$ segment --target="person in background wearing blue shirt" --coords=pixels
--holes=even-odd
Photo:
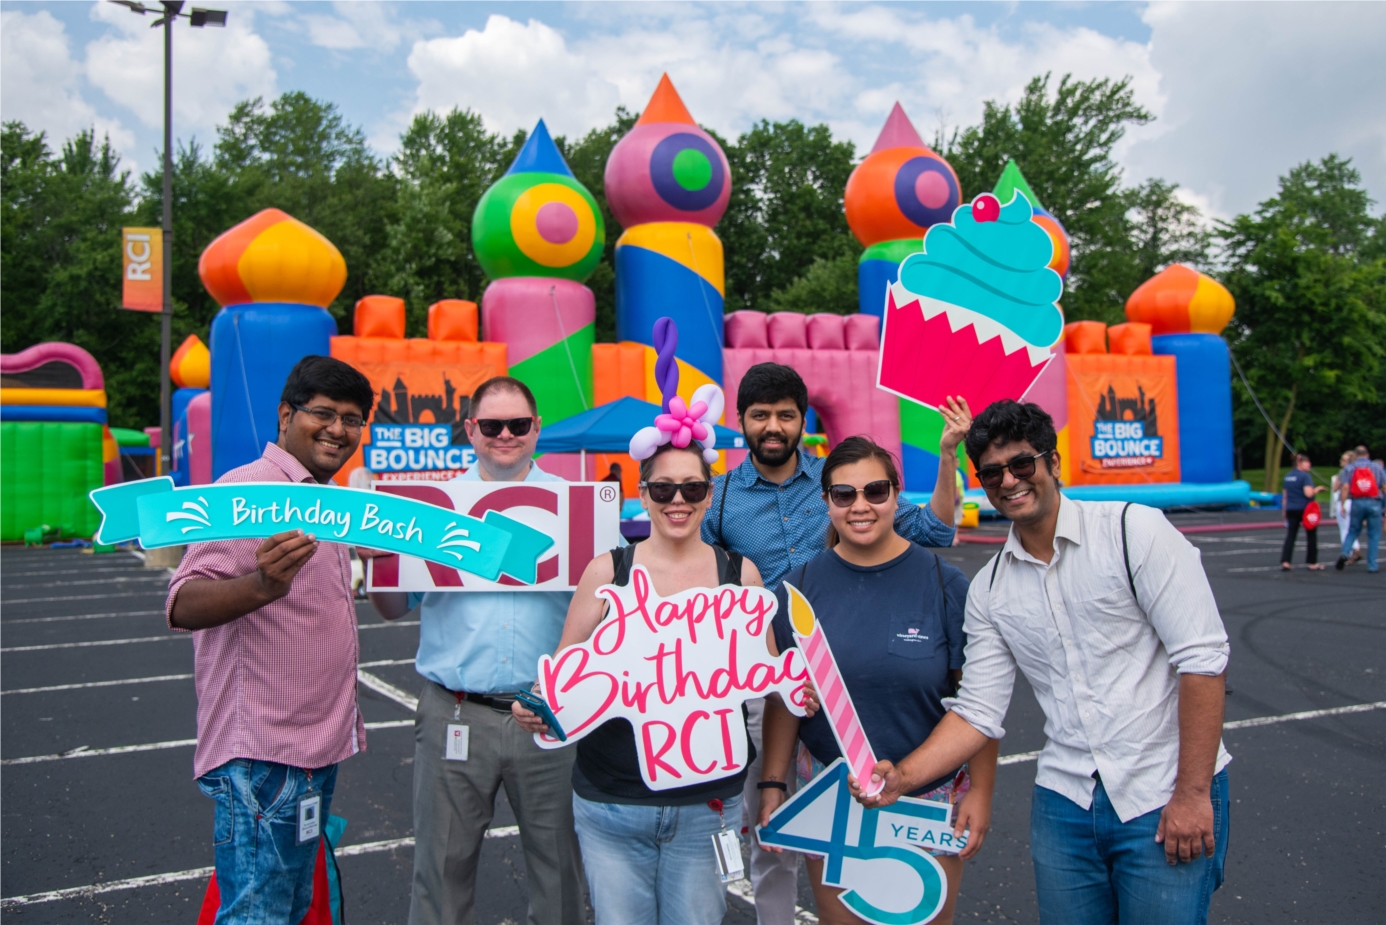
[[[800,450],[808,402],[807,387],[793,367],[765,362],[751,367],[738,385],[737,417],[750,452],[742,464],[715,480],[715,499],[702,524],[703,539],[756,562],[767,589],[775,590],[786,573],[816,557],[825,547],[829,517],[819,483],[825,460]],[[937,481],[928,507],[901,503],[895,515],[895,531],[904,538],[923,546],[948,547],[954,538],[954,474],[957,464],[956,451],[972,422],[966,403],[952,404],[946,410]],[[797,892],[797,860],[795,856],[765,852],[753,841],[750,871],[759,925],[793,925]],[[750,769],[743,801],[743,824],[750,827],[760,772],[759,759]],[[759,752],[764,700],[747,701],[751,737]]]
[[[1310,460],[1307,455],[1300,453],[1295,456],[1295,468],[1286,474],[1283,481],[1282,503],[1287,529],[1281,557],[1281,569],[1291,571],[1296,538],[1306,507],[1318,491],[1327,491],[1327,487],[1315,488]],[[1305,528],[1307,553],[1306,561],[1308,570],[1323,570],[1325,566],[1318,564],[1316,528]]]
[[[946,714],[942,699],[954,693],[962,675],[965,638],[962,628],[969,581],[959,569],[899,535],[895,529],[899,474],[891,455],[865,437],[849,437],[832,450],[822,468],[821,491],[831,502],[829,548],[784,577],[810,602],[828,640],[865,732],[877,756],[895,762],[909,755]],[[786,797],[796,741],[802,741],[796,777],[802,787],[841,755],[826,713],[801,721],[775,696],[765,702],[764,753],[757,824],[763,826]],[[969,830],[968,844],[961,855],[933,852],[947,875],[947,897],[935,923],[951,925],[965,858],[977,853],[989,828],[998,746],[994,739],[971,762],[921,786],[909,795],[954,805],[954,827]],[[836,925],[861,921],[835,898],[842,890],[823,885],[823,858],[807,858],[820,923]],[[790,628],[788,590],[782,582],[776,593],[779,607],[773,619],[775,653],[796,645]]]
[[[1342,498],[1351,501],[1349,531],[1344,541],[1341,553],[1334,566],[1341,571],[1349,561],[1353,543],[1364,527],[1367,532],[1367,555],[1368,571],[1375,574],[1378,570],[1378,551],[1383,525],[1383,496],[1386,492],[1386,468],[1371,459],[1366,446],[1357,446],[1355,453],[1357,458],[1346,467],[1340,477]]]
[[[575,925],[586,920],[580,860],[573,819],[571,779],[574,749],[541,750],[512,717],[514,694],[535,684],[538,658],[555,650],[561,637],[571,592],[490,592],[370,593],[372,602],[385,619],[397,619],[422,603],[416,670],[426,679],[415,719],[414,800],[414,865],[409,925],[473,923],[477,872],[483,838],[492,820],[497,790],[503,785],[518,822],[526,864],[530,925]],[[541,424],[533,394],[520,380],[497,376],[478,386],[471,398],[472,418],[464,423],[478,460],[460,479],[470,481],[563,481],[542,471],[532,460]],[[466,753],[460,758],[445,747],[450,725],[468,727]]]

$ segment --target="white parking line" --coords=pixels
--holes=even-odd
[[[1280,715],[1225,722],[1223,727],[1224,731],[1235,730],[1303,720],[1373,711],[1386,708],[1386,701],[1381,701],[1334,708],[1299,712]],[[1041,752],[1033,751],[998,758],[998,765],[1016,764],[1036,760]]]
[[[167,585],[169,576],[156,574],[136,574],[128,577],[114,577],[99,579],[73,581],[67,580],[55,582],[24,584],[6,584],[5,590],[24,588],[69,587],[84,585],[101,585],[115,583],[146,581],[158,581]]]
[[[5,627],[21,624],[32,624],[121,617],[132,616],[160,616],[164,615],[164,610],[142,610],[138,611],[102,613],[34,618],[28,618],[2,621]]]
[[[194,738],[98,749],[82,746],[60,753],[0,760],[0,766],[5,766],[44,763],[58,760],[137,753],[192,746],[198,741]],[[370,730],[397,728],[415,725],[413,720],[388,721],[365,723],[365,729]]]
[[[78,683],[21,689],[13,689],[0,691],[0,696],[5,696],[17,694],[29,694],[105,687],[154,682],[191,679],[195,676],[189,673],[94,682]]]
[[[211,866],[182,871],[141,877],[0,899],[0,910],[76,898],[88,898],[105,893],[209,878],[215,870]],[[414,837],[406,837],[339,847],[334,852],[338,858],[366,855],[414,847]],[[484,837],[488,839],[514,837],[519,834],[518,826],[506,826],[488,829]]]
[[[170,632],[159,636],[139,637],[109,640],[58,643],[0,648],[0,653],[26,652],[83,647],[115,645],[163,641],[174,639],[191,640],[192,633],[176,633]],[[371,630],[396,626],[417,626],[420,621],[397,621],[392,623],[370,624],[358,626],[358,631]]]
[[[7,606],[32,603],[89,600],[102,600],[111,598],[130,597],[153,596],[157,595],[162,596],[166,595],[166,590],[155,589],[148,591],[87,595],[36,598],[26,599],[4,599],[0,602]]]
[[[0,653],[7,653],[37,651],[99,646],[119,645],[176,640],[191,640],[193,634],[189,633],[174,634],[170,632],[158,636],[140,637],[108,640],[60,643],[0,648]]]
[[[358,668],[357,676],[360,684],[398,703],[411,711],[417,710],[418,700],[407,692],[370,673]]]

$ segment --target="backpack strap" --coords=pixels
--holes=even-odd
[[[992,590],[1001,559],[1004,553],[1004,547],[1003,550],[997,553],[993,561],[994,562],[989,582],[988,591]]]
[[[744,559],[739,553],[727,550],[720,546],[714,544],[713,548],[717,563],[718,577],[719,584],[730,584],[740,586],[742,582],[742,566]]]
[[[728,546],[724,535],[725,512],[726,497],[729,492],[733,469],[726,472],[722,491],[719,498],[718,508],[719,512],[718,523],[718,545],[724,548]],[[738,576],[739,574],[739,562],[738,564]]]
[[[1139,607],[1139,602],[1130,561],[1126,522],[1127,514],[1132,502],[1127,502],[1123,508],[1120,519],[1122,539],[1123,555],[1128,582],[1132,594]]]

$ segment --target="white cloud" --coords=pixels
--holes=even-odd
[[[1159,135],[1133,143],[1126,157],[1134,180],[1158,175],[1189,187],[1208,202],[1211,213],[1223,216],[1251,210],[1277,192],[1276,180],[1296,164],[1335,153],[1351,157],[1379,201],[1386,192],[1386,78],[1381,46],[1386,30],[1386,5],[1346,3],[1272,4],[1159,4],[1146,9],[1144,18],[1151,28],[1151,62],[1158,68],[1168,101]]]
[[[257,96],[272,97],[276,92],[276,74],[272,66],[269,45],[254,30],[254,13],[251,5],[237,5],[224,28],[190,28],[180,20],[173,35],[173,98],[175,133],[180,137],[216,126],[238,101]],[[110,27],[105,34],[86,45],[86,79],[113,100],[129,109],[147,127],[163,126],[163,31],[151,29],[149,16],[134,16],[129,10],[107,3],[96,3],[91,10],[91,18]]]
[[[459,36],[416,41],[407,61],[410,70],[419,81],[415,111],[470,108],[480,113],[490,130],[508,132],[521,127],[529,129],[539,117],[544,116],[556,133],[582,131],[608,117],[620,99],[617,88],[597,74],[587,60],[569,50],[562,34],[536,19],[523,24],[501,15],[490,15],[483,30],[469,29]]]
[[[313,45],[335,50],[348,50],[369,48],[381,51],[392,51],[398,46],[404,35],[400,26],[380,3],[363,0],[353,0],[353,2],[335,2],[332,7],[336,15],[309,14],[300,18]]]
[[[81,130],[94,127],[98,136],[109,135],[116,149],[129,152],[134,143],[134,135],[117,120],[103,116],[81,96],[80,66],[72,60],[65,27],[45,10],[32,14],[7,10],[0,14],[0,119],[23,121],[30,129],[47,131],[51,148],[57,150],[62,142]]]

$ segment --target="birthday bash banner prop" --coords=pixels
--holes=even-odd
[[[316,535],[319,540],[407,554],[494,581],[507,574],[520,583],[535,583],[539,557],[554,545],[552,539],[540,531],[491,509],[479,518],[411,498],[329,485],[297,483],[223,483],[175,489],[171,478],[159,477],[92,490],[90,497],[104,517],[95,539],[104,544],[138,540],[145,549],[220,540],[259,539],[296,529]]]
[[[803,716],[805,668],[796,649],[771,657],[765,640],[778,602],[765,588],[732,585],[691,589],[662,599],[653,588],[648,572],[637,564],[627,586],[604,585],[596,594],[608,601],[609,612],[588,641],[539,659],[540,691],[568,735],[565,743],[538,733],[534,740],[548,750],[579,740],[609,719],[626,718],[634,729],[642,777],[647,786],[657,791],[733,776],[747,765],[747,736],[741,703],[778,692],[793,714]]]

